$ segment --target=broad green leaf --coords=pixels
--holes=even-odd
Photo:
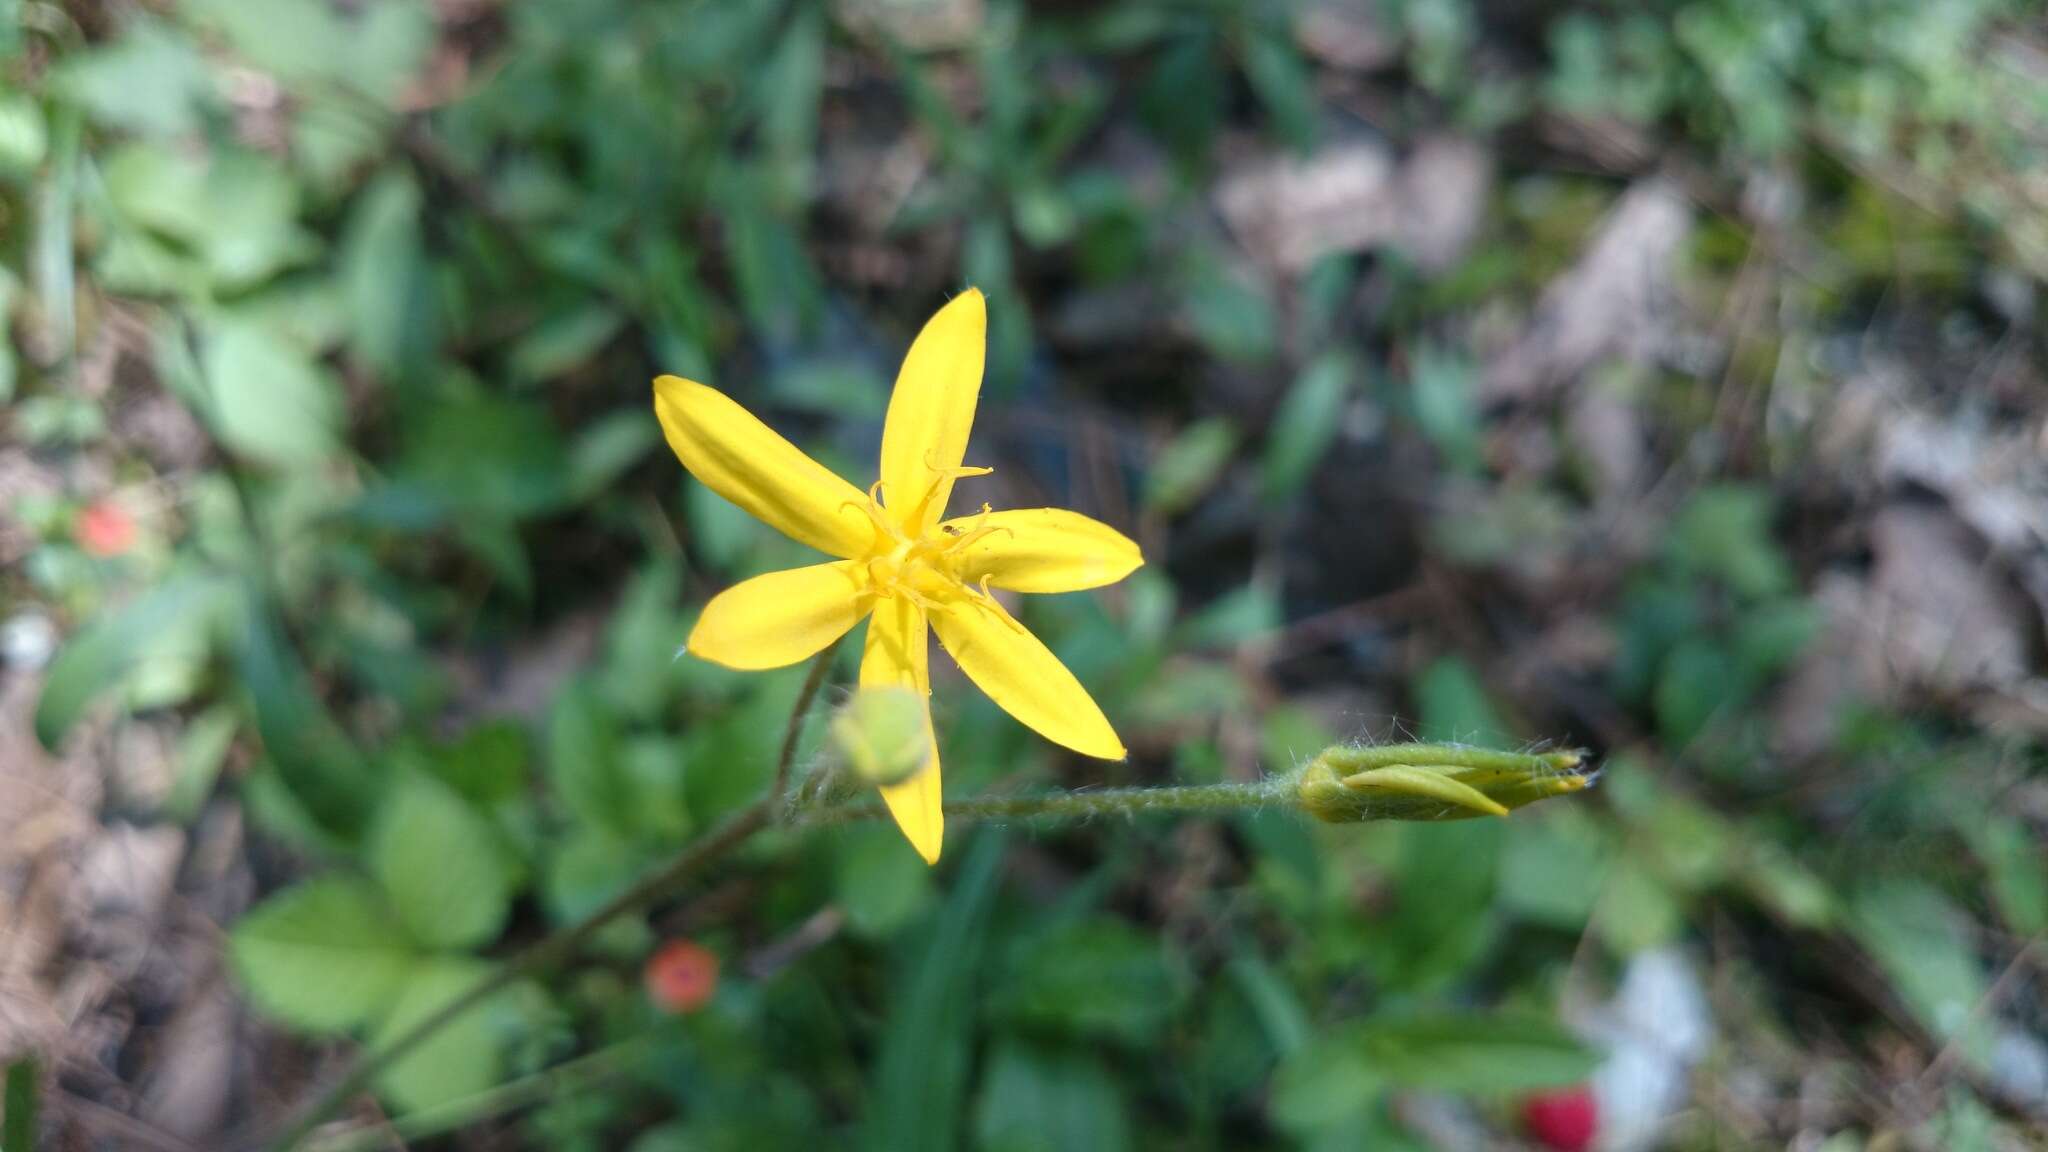
[[[1760,486],[1722,485],[1701,489],[1681,510],[1667,540],[1668,555],[1681,570],[1714,577],[1745,599],[1758,600],[1784,593],[1793,583],[1788,561],[1771,534],[1771,494]]]
[[[351,843],[369,822],[384,777],[380,766],[369,762],[325,709],[259,591],[245,588],[236,651],[238,678],[248,696],[265,753],[299,810],[328,835]]]
[[[230,705],[217,705],[192,720],[179,739],[177,750],[177,774],[163,805],[164,814],[175,820],[189,820],[196,816],[215,786],[220,772],[242,720],[239,710]]]
[[[1375,1019],[1358,1026],[1350,1033],[1376,1074],[1395,1086],[1477,1095],[1502,1096],[1584,1082],[1599,1063],[1599,1057],[1553,1020],[1520,1014],[1448,1011]]]
[[[586,916],[629,887],[644,874],[652,862],[648,851],[597,826],[575,825],[551,844],[543,877],[543,892],[550,915],[556,923],[567,924]],[[628,917],[625,923],[633,925],[644,935],[644,923]]]
[[[167,636],[189,631],[196,622],[202,631],[227,592],[219,581],[200,577],[174,577],[123,608],[91,624],[62,649],[45,678],[35,716],[35,733],[46,748],[55,750],[86,708],[103,694],[120,689],[163,653],[161,641]]]
[[[1242,47],[1244,72],[1253,90],[1272,118],[1279,134],[1295,149],[1306,152],[1313,145],[1317,132],[1317,100],[1311,74],[1289,36],[1281,29],[1257,28],[1247,34]]]
[[[423,268],[420,231],[421,191],[409,173],[395,170],[380,176],[358,196],[339,257],[339,276],[351,323],[351,350],[364,364],[383,373],[397,372],[405,362],[405,354],[422,309],[430,303],[422,289]]]
[[[108,197],[123,220],[195,254],[209,282],[227,290],[251,286],[317,252],[317,243],[299,225],[299,192],[292,175],[268,155],[232,148],[209,155],[147,142],[133,142],[110,153],[104,168]]]
[[[548,776],[555,792],[577,818],[625,837],[631,837],[637,829],[632,788],[621,763],[622,746],[615,719],[589,684],[578,680],[566,687],[556,700],[548,721]]]
[[[657,424],[637,411],[619,411],[584,426],[569,447],[566,465],[566,483],[570,495],[577,499],[588,499],[599,495],[646,455],[661,440]]]
[[[48,151],[48,133],[41,109],[35,101],[19,95],[0,95],[0,176],[31,174],[41,163]]]
[[[1174,1010],[1184,983],[1182,971],[1170,961],[1166,941],[1119,920],[1100,918],[1058,927],[1023,946],[994,996],[997,1013],[1017,1027],[1087,1039],[1119,1041],[1140,1046],[1154,1039]]]
[[[1330,1031],[1285,1057],[1275,1075],[1268,1104],[1275,1123],[1298,1136],[1354,1122],[1377,1102],[1387,1085],[1353,1028]]]
[[[489,999],[459,1015],[380,1073],[377,1083],[380,1092],[401,1112],[414,1112],[457,1101],[489,1089],[501,1079],[503,1059],[493,1015],[498,1005]],[[390,1010],[375,1027],[367,1043],[371,1052],[385,1047],[488,978],[492,969],[487,963],[459,957],[436,957],[419,961],[403,977],[402,990]]]
[[[1515,736],[1498,714],[1484,685],[1477,673],[1468,663],[1458,657],[1445,657],[1432,662],[1418,678],[1414,688],[1420,736],[1425,741],[1475,743],[1485,745],[1499,745],[1513,740]]]
[[[1417,347],[1412,356],[1411,401],[1416,424],[1456,471],[1475,471],[1481,463],[1481,428],[1476,396],[1476,367],[1465,357],[1424,344]]]
[[[1121,1082],[1098,1054],[1085,1050],[1055,1049],[1006,1039],[989,1058],[975,1110],[976,1147],[983,1152],[1065,1152],[1072,1149],[1113,1152],[1131,1147],[1131,1123],[1119,1089]]]
[[[381,1015],[396,998],[414,960],[405,936],[370,884],[339,874],[328,874],[277,894],[247,914],[231,931],[228,952],[240,980],[260,1010],[297,1028],[313,1032],[333,1032],[365,1024]]]
[[[877,938],[889,936],[918,916],[931,902],[933,891],[931,872],[914,853],[904,851],[901,836],[894,827],[848,827],[837,839],[833,872],[836,902],[847,916],[850,927],[860,935]]]
[[[1900,998],[1936,1037],[1962,1040],[1964,1052],[1981,1059],[1988,1034],[1984,1019],[1975,1015],[1987,990],[1982,964],[1969,945],[1973,935],[1970,920],[1937,889],[1918,879],[1887,879],[1878,881],[1858,892],[1851,903],[1850,929],[1893,984]]]
[[[1988,815],[1980,819],[1960,821],[1962,830],[1987,872],[1993,902],[2013,933],[2020,937],[2034,937],[2048,929],[2048,852],[2019,819],[2001,815]]]
[[[301,92],[319,92],[323,86],[342,84],[354,94],[383,102],[394,100],[405,82],[421,68],[433,44],[433,14],[421,0],[368,0],[341,8],[321,0],[266,0],[254,4],[233,0],[193,0],[184,7],[194,21],[223,37],[231,49],[251,64]]]
[[[1724,646],[1702,636],[1681,641],[1665,659],[1654,687],[1654,704],[1660,733],[1669,749],[1682,752],[1709,730],[1707,726],[1740,700],[1743,691],[1736,662]]]
[[[368,863],[402,922],[414,938],[433,948],[464,949],[487,943],[501,931],[509,910],[512,884],[495,830],[447,784],[419,772],[399,774],[389,788],[366,844]]]
[[[153,137],[183,136],[198,129],[203,108],[213,102],[213,73],[191,40],[153,19],[133,20],[116,41],[66,57],[53,75],[53,90],[80,105],[95,122]]]
[[[622,329],[626,318],[614,308],[601,304],[588,304],[547,317],[514,344],[509,354],[508,367],[511,379],[516,383],[533,384],[545,382],[583,365],[599,353]]]
[[[1574,932],[1583,928],[1593,912],[1613,855],[1602,826],[1576,808],[1523,814],[1510,821],[1506,827],[1497,883],[1501,904],[1519,918]]]
[[[1195,504],[1216,484],[1236,453],[1239,437],[1235,425],[1226,418],[1216,417],[1197,422],[1184,429],[1165,447],[1154,461],[1146,481],[1145,502],[1148,508],[1168,515],[1187,510]]]
[[[431,757],[431,770],[471,803],[485,809],[517,798],[526,791],[528,748],[525,728],[508,721],[488,721],[472,726],[458,738],[435,748]]]
[[[300,469],[319,465],[334,452],[343,423],[338,387],[305,350],[265,328],[244,322],[221,322],[212,328],[205,343],[204,360],[209,392],[209,416],[223,442],[238,453],[281,469]]]
[[[1302,373],[1287,394],[1269,432],[1263,463],[1263,490],[1269,502],[1295,497],[1337,436],[1354,374],[1354,365],[1348,357],[1333,353],[1319,358]]]
[[[1614,952],[1625,957],[1671,941],[1684,929],[1684,908],[1670,886],[1644,863],[1626,861],[1610,870],[1598,902],[1594,925]]]
[[[1256,364],[1270,359],[1276,350],[1278,322],[1268,290],[1245,274],[1228,270],[1213,258],[1193,260],[1183,277],[1180,306],[1184,317],[1198,339],[1215,355],[1238,364]]]

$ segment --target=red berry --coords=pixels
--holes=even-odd
[[[684,1013],[695,1011],[709,1001],[716,992],[720,961],[715,953],[689,940],[674,940],[663,945],[649,958],[643,973],[644,984],[650,997],[657,1006],[669,1012]]]
[[[73,536],[83,551],[98,558],[109,558],[127,552],[134,544],[137,532],[134,520],[124,508],[108,499],[91,504],[79,513],[73,525]]]
[[[1543,1147],[1558,1152],[1586,1152],[1592,1147],[1597,1131],[1597,1102],[1588,1087],[1578,1087],[1530,1096],[1524,1099],[1521,1110],[1523,1127],[1530,1138]]]

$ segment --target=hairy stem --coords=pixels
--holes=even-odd
[[[1045,818],[1084,819],[1104,816],[1152,813],[1209,812],[1257,808],[1285,799],[1292,781],[1288,777],[1278,776],[1248,783],[1126,788],[954,800],[942,805],[946,816],[970,821]],[[882,817],[887,811],[878,804],[854,804],[816,809],[801,813],[793,819],[798,826],[826,826]]]

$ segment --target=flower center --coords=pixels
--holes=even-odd
[[[902,597],[925,608],[966,597],[1000,609],[985,590],[967,586],[957,565],[969,546],[993,533],[1010,531],[1007,527],[985,525],[991,509],[984,503],[977,523],[965,529],[942,526],[913,538],[885,509],[881,481],[870,487],[864,509],[875,529],[875,541],[867,563],[870,595],[887,599]],[[961,470],[965,474],[978,474],[986,469]]]

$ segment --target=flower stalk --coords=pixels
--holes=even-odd
[[[1513,753],[1458,745],[1412,743],[1382,746],[1338,745],[1325,750],[1293,772],[1247,782],[1081,790],[946,801],[945,816],[967,821],[1098,818],[1163,813],[1204,813],[1288,806],[1328,823],[1356,823],[1381,820],[1436,821],[1503,815],[1539,800],[1584,790],[1598,775],[1586,770],[1583,751]],[[790,824],[800,827],[837,825],[886,815],[881,807],[870,804],[802,804]]]

